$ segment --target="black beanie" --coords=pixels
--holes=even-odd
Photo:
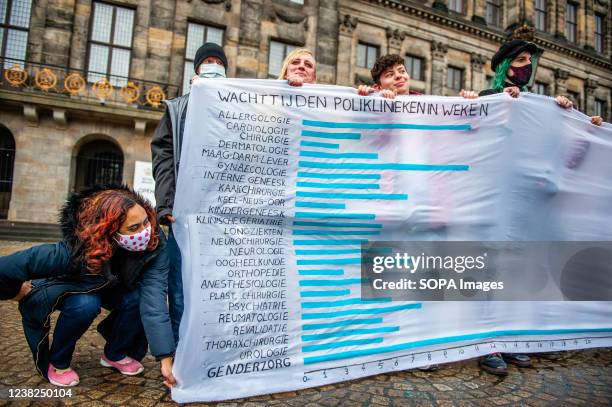
[[[225,69],[227,70],[228,65],[227,58],[222,47],[212,42],[208,42],[201,46],[197,51],[195,55],[194,62],[194,70],[197,75],[197,70],[199,66],[207,57],[214,56],[219,58],[222,62]]]

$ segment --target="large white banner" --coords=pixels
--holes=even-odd
[[[360,294],[360,244],[376,240],[514,241],[612,241],[612,126],[595,127],[581,112],[563,110],[551,98],[528,94],[512,99],[506,94],[472,100],[434,96],[399,97],[394,100],[357,96],[354,89],[332,86],[290,87],[278,80],[200,80],[191,90],[175,204],[175,232],[182,254],[185,306],[174,370],[179,386],[171,391],[176,402],[212,401],[298,389],[431,364],[450,362],[495,352],[540,352],[612,345],[612,302],[429,302],[365,301]],[[584,279],[593,277],[585,270]]]

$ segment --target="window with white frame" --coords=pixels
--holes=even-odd
[[[450,66],[447,69],[447,88],[452,90],[459,91],[463,88],[463,69]]]
[[[595,50],[600,53],[604,53],[604,43],[605,45],[604,38],[604,16],[599,14],[595,14],[594,19],[595,31],[594,36],[595,46]]]
[[[595,99],[594,108],[594,115],[601,116],[605,121],[607,112],[606,105],[606,101],[604,100],[599,99]]]
[[[194,62],[195,55],[197,51],[204,43],[211,42],[221,46],[223,46],[224,30],[221,28],[190,22],[188,22],[187,29],[187,33],[184,68],[183,81],[183,94],[189,93],[191,78],[195,75]]]
[[[487,0],[486,7],[486,20],[487,24],[496,27],[502,27],[502,0]]]
[[[464,1],[462,0],[449,0],[448,3],[448,9],[455,12],[460,13],[464,13]]]
[[[548,90],[548,85],[544,83],[540,82],[535,82],[532,88],[532,92],[537,94],[544,95],[549,95]]]
[[[22,66],[25,61],[26,57],[27,46],[31,12],[31,0],[0,0],[0,55],[3,59],[4,68],[9,68],[15,65]]]
[[[288,54],[292,51],[297,48],[297,46],[290,44],[278,41],[272,41],[271,39],[270,44],[268,64],[268,77],[276,79],[280,74],[284,60]]]
[[[134,13],[133,9],[100,2],[93,2],[93,8],[91,30],[89,42],[88,61],[88,82],[94,82],[107,76],[113,86],[124,86],[127,82],[129,74],[131,55],[134,20]]]
[[[578,92],[571,91],[567,91],[568,96],[573,103],[575,108],[578,110],[580,110],[580,93]]]
[[[565,35],[568,41],[573,42],[577,42],[577,10],[578,6],[574,3],[568,2],[566,10],[566,20]]]
[[[356,62],[358,67],[366,68],[371,69],[379,55],[379,47],[359,42],[357,49],[357,60]]]
[[[546,31],[547,17],[547,0],[535,0],[535,29],[542,31]]]
[[[421,58],[409,55],[406,55],[405,60],[405,66],[408,73],[413,80],[424,81],[423,72],[424,60]]]

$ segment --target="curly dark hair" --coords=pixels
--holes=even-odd
[[[371,74],[372,78],[375,83],[379,84],[380,77],[384,71],[398,64],[403,65],[405,64],[404,59],[400,55],[396,54],[388,54],[378,58],[375,62],[371,70]]]
[[[113,237],[119,230],[126,217],[128,210],[137,205],[143,207],[147,214],[151,227],[151,238],[147,246],[147,251],[153,251],[158,247],[157,225],[155,212],[148,202],[135,192],[124,189],[107,189],[94,194],[84,200],[79,209],[76,233],[84,244],[83,258],[88,270],[93,273],[99,273],[104,263],[108,261],[113,255],[116,245]]]

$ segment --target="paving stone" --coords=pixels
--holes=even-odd
[[[444,384],[436,383],[431,384],[438,390],[443,391],[452,391],[453,389],[453,388]]]
[[[436,372],[403,371],[313,388],[215,403],[193,403],[188,407],[283,407],[392,406],[411,407],[416,406],[463,407],[520,406],[548,407],[567,406],[609,407],[612,403],[612,349],[589,349],[563,354],[562,361],[533,357],[534,369],[517,369],[511,366],[509,377],[498,378],[480,370],[475,360],[446,364]],[[140,376],[127,377],[98,365],[104,342],[95,329],[95,322],[78,344],[73,363],[81,378],[81,384],[73,389],[73,397],[60,400],[0,400],[0,407],[57,405],[86,407],[121,406],[155,407],[176,406],[163,386],[158,364],[150,355],[144,359],[145,372]],[[31,357],[24,339],[20,318],[15,302],[1,301],[0,306],[0,364],[6,368],[0,373],[0,388],[54,388],[35,373]],[[7,254],[0,241],[0,255]],[[55,323],[56,314],[51,322]]]

